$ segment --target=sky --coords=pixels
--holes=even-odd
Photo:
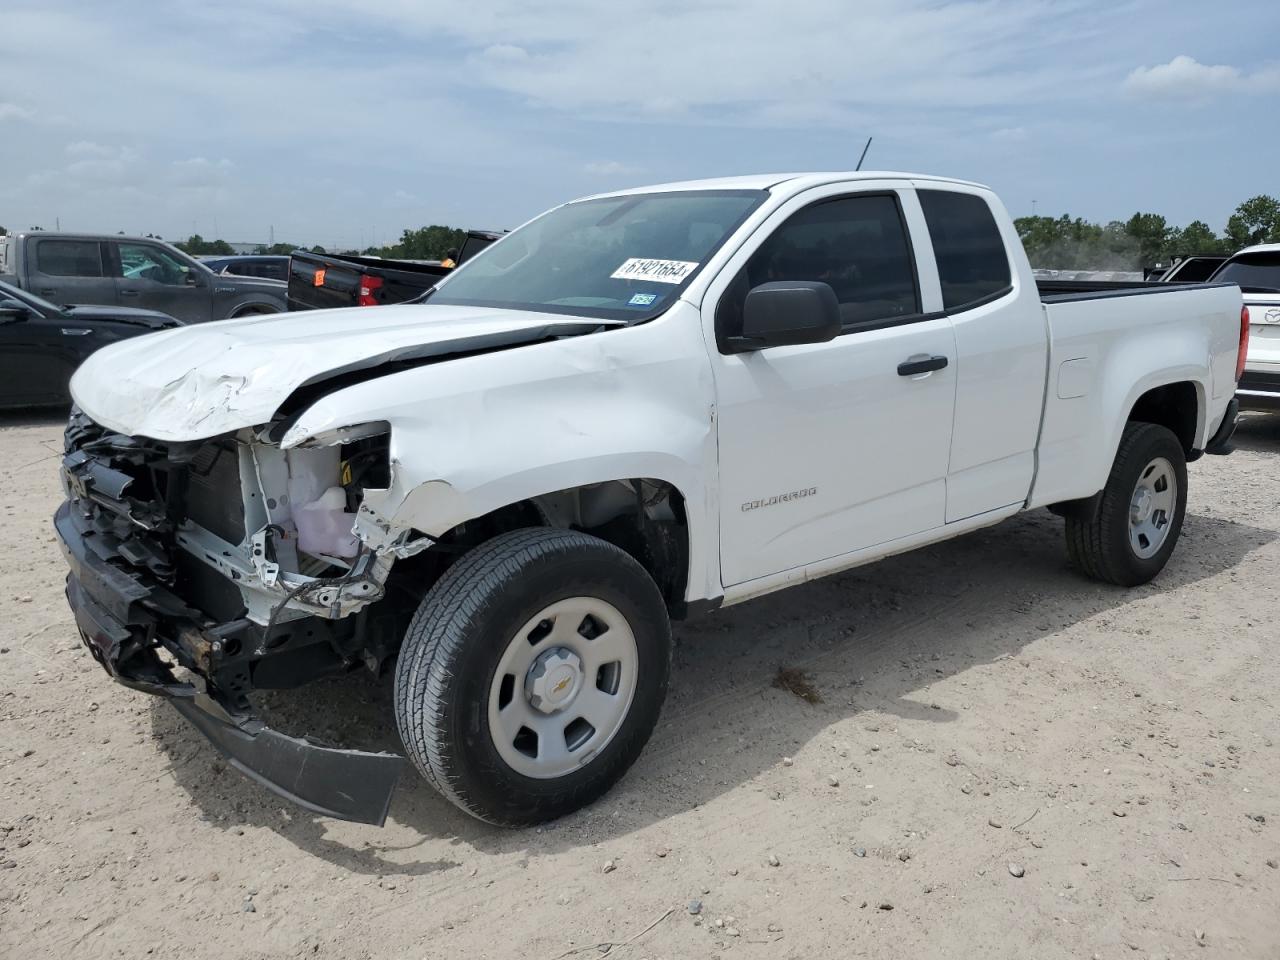
[[[507,229],[564,200],[627,186],[746,173],[852,169],[867,138],[874,137],[865,168],[940,174],[985,182],[999,192],[1011,212],[1123,219],[1138,210],[1161,213],[1178,225],[1200,218],[1219,231],[1238,202],[1262,192],[1280,196],[1280,0],[709,0],[651,0],[643,4],[589,0],[382,0],[368,4],[344,0],[4,0],[0,8],[0,226],[189,236],[349,247],[394,241],[403,229],[432,223]]]

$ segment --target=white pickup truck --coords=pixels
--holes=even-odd
[[[1247,356],[1237,395],[1241,409],[1280,411],[1280,242],[1244,248],[1228,259],[1214,274],[1212,281],[1238,284],[1243,291],[1245,304],[1250,312],[1251,326]]]
[[[1187,462],[1229,448],[1246,326],[1236,285],[1038,288],[1009,216],[989,189],[955,180],[886,172],[740,177],[627,191],[563,204],[495,243],[415,304],[222,322],[149,335],[99,351],[76,373],[56,527],[71,569],[66,590],[85,644],[116,680],[168,698],[244,772],[315,812],[381,824],[404,758],[328,747],[270,729],[253,712],[247,695],[347,669],[394,670],[396,722],[412,764],[451,801],[486,821],[517,826],[560,816],[599,797],[626,772],[652,733],[668,686],[672,619],[704,612],[1048,507],[1065,517],[1070,556],[1086,575],[1127,587],[1156,577],[1176,546],[1188,496]]]

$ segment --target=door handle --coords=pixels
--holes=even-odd
[[[897,370],[898,375],[906,377],[929,373],[945,368],[948,364],[948,357],[941,355],[914,355],[898,365]]]
[[[56,288],[40,288],[38,291],[39,294],[43,296],[53,296],[56,292]]]
[[[61,335],[70,336],[82,336],[90,334],[92,330],[88,328],[73,328],[64,327],[60,328]]]
[[[119,294],[122,296],[138,296],[140,292],[136,289],[132,289],[124,288],[119,290]]]

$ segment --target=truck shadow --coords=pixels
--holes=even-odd
[[[1243,415],[1232,443],[1239,449],[1264,454],[1280,454],[1280,413],[1249,412]]]
[[[944,725],[957,714],[930,701],[929,686],[970,668],[1016,655],[1030,642],[1141,599],[1174,591],[1225,572],[1278,536],[1272,531],[1207,516],[1188,515],[1181,545],[1157,582],[1131,591],[1093,583],[1067,566],[1060,519],[1040,510],[973,534],[739,605],[696,622],[678,624],[670,694],[659,728],[629,776],[598,804],[538,830],[501,830],[476,821],[447,803],[408,767],[384,830],[326,820],[293,808],[229,769],[209,744],[161,701],[151,705],[152,727],[168,748],[172,774],[211,824],[221,829],[263,827],[336,866],[364,874],[426,874],[453,868],[476,854],[516,854],[524,858],[601,842],[698,807],[770,770],[834,724],[867,712]],[[361,675],[263,698],[263,711],[282,731],[314,734],[349,747],[401,751],[393,717],[390,683]],[[782,664],[804,671],[821,693],[822,703],[812,704],[771,684]],[[439,858],[440,842],[458,850],[458,861]],[[418,849],[437,858],[415,858]]]

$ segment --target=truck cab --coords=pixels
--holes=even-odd
[[[89,304],[128,307],[159,311],[189,323],[278,312],[286,308],[286,284],[277,281],[217,274],[197,260],[159,239],[37,231],[3,237],[4,250],[0,265],[0,278],[58,305]]]

